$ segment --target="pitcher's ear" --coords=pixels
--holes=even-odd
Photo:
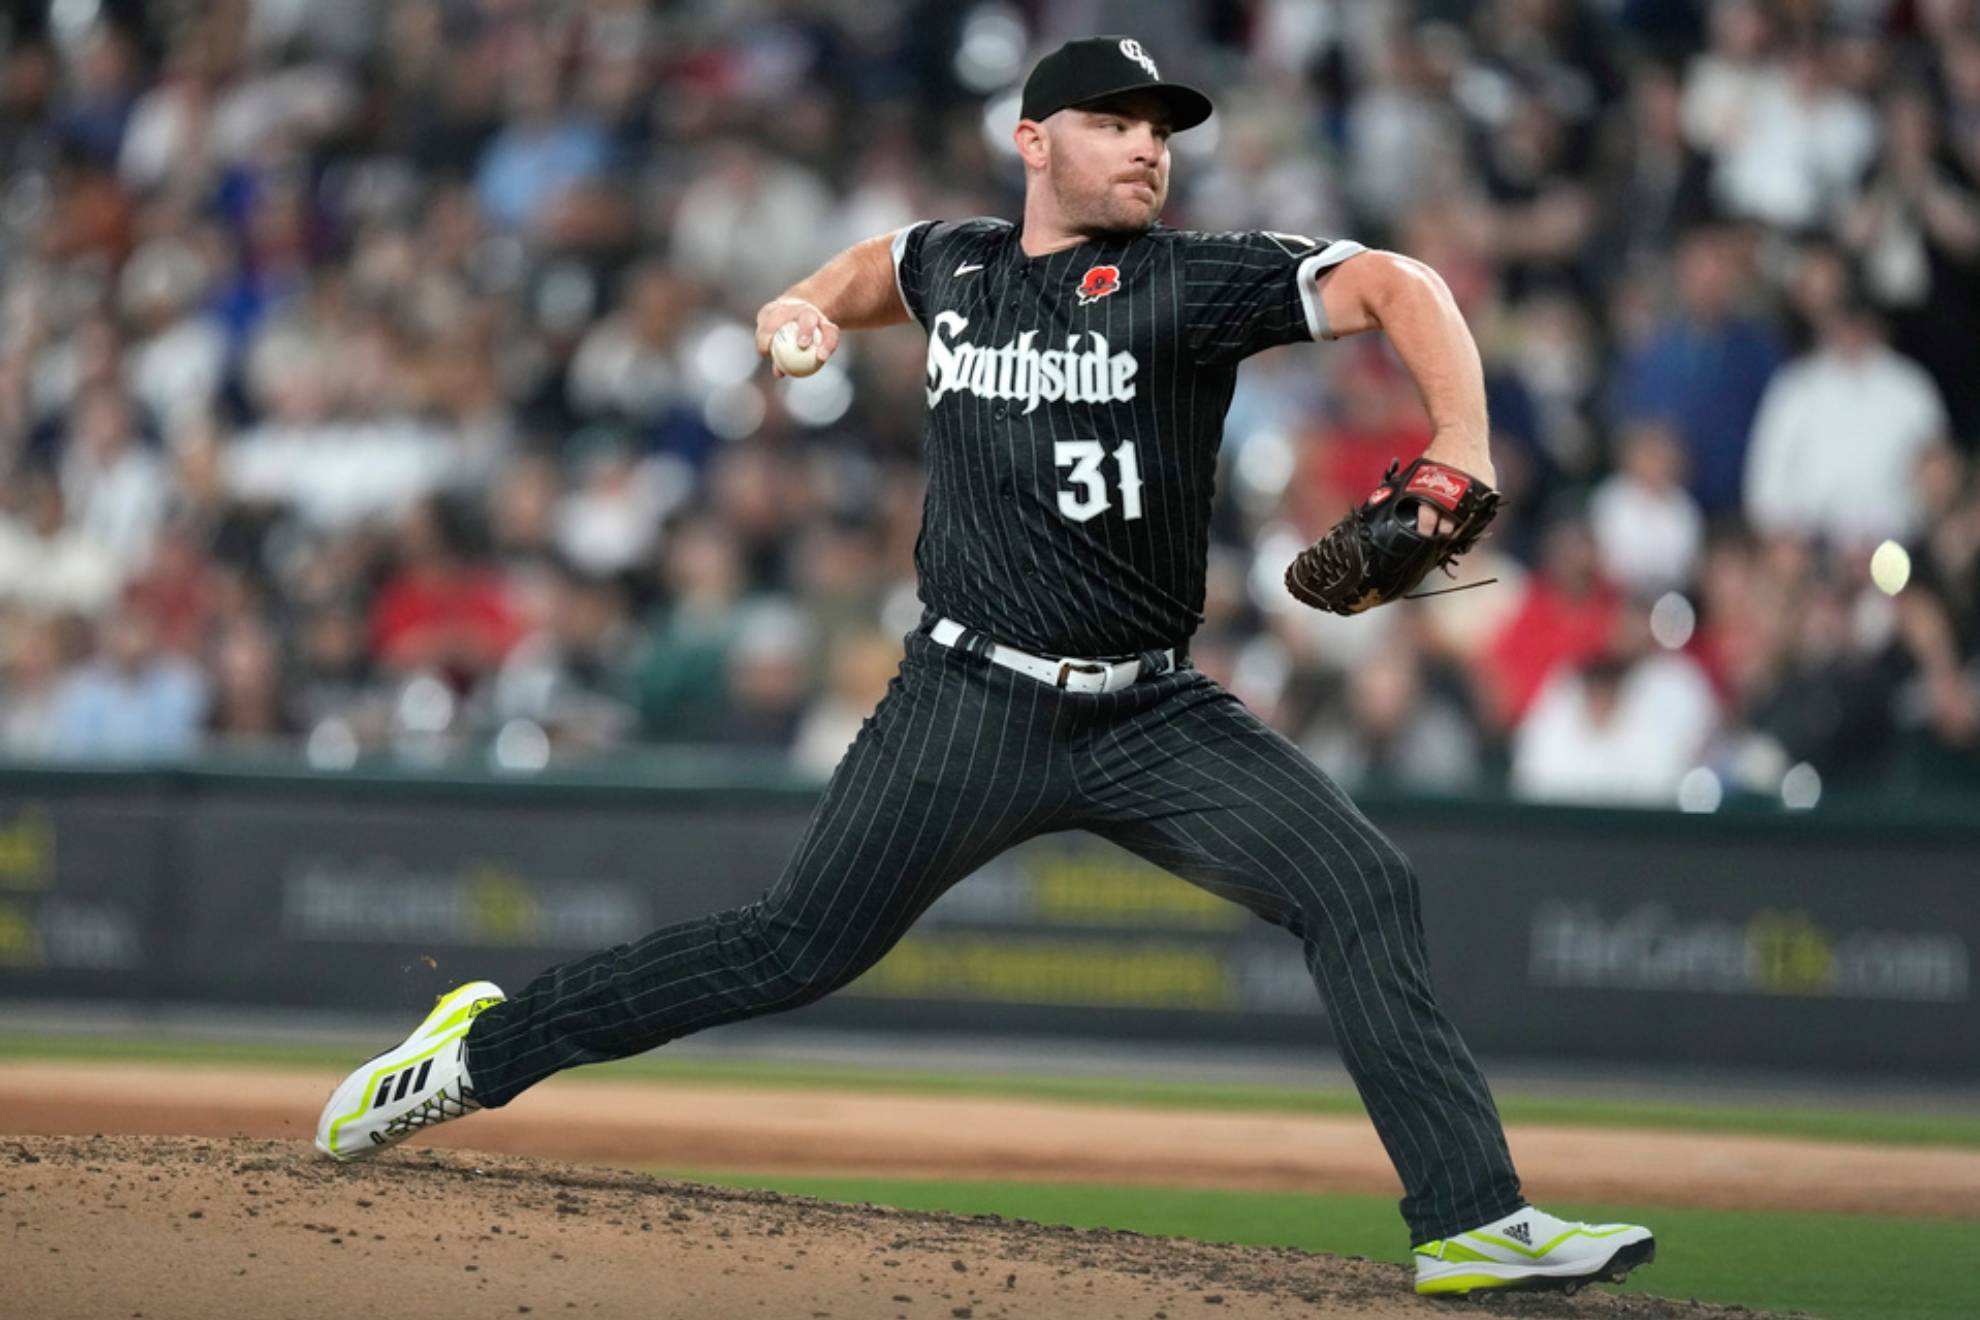
[[[1020,156],[1028,168],[1043,169],[1048,152],[1047,131],[1041,122],[1023,118],[1014,129],[1013,140]]]

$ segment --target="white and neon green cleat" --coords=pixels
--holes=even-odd
[[[1490,1290],[1559,1290],[1571,1292],[1592,1282],[1621,1282],[1631,1269],[1655,1259],[1655,1240],[1649,1228],[1625,1224],[1587,1224],[1562,1220],[1530,1206],[1482,1227],[1414,1247],[1417,1294],[1459,1296]]]
[[[345,1161],[371,1156],[425,1128],[463,1116],[482,1107],[472,1096],[463,1062],[465,1037],[476,1015],[506,997],[491,981],[470,982],[440,997],[431,1013],[400,1045],[374,1057],[348,1076],[333,1092],[320,1115],[315,1144],[326,1156]]]

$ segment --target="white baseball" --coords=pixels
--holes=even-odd
[[[811,344],[801,347],[797,344],[798,326],[796,322],[786,322],[774,334],[771,346],[772,355],[778,367],[789,377],[807,377],[820,369],[821,362],[818,352],[820,345],[820,333],[814,329]]]
[[[1903,546],[1893,540],[1886,540],[1879,545],[1871,556],[1870,571],[1874,584],[1886,594],[1894,596],[1903,590],[1909,579],[1911,571],[1910,557]]]

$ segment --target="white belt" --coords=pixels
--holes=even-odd
[[[963,648],[984,655],[990,661],[1048,685],[1083,694],[1109,693],[1129,687],[1146,673],[1160,674],[1173,672],[1177,666],[1173,649],[1151,652],[1143,656],[1113,662],[1073,658],[1043,657],[992,642],[950,618],[940,618],[928,632],[936,643],[954,648],[968,636],[973,640]]]

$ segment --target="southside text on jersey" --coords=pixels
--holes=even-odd
[[[932,407],[952,391],[968,392],[984,399],[1023,400],[1027,415],[1043,402],[1112,403],[1133,400],[1138,360],[1128,351],[1109,354],[1108,340],[1097,331],[1090,333],[1091,347],[1080,352],[1080,335],[1067,336],[1065,349],[1040,351],[1032,346],[1038,332],[1027,330],[1003,346],[992,348],[954,341],[970,322],[955,311],[943,311],[935,317],[928,344],[928,403]]]

